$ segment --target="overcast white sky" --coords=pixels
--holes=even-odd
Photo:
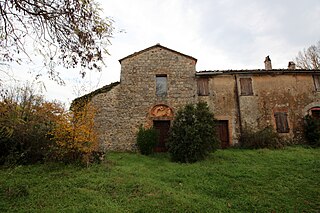
[[[45,96],[49,99],[56,99],[68,103],[76,97],[73,91],[85,84],[86,93],[120,79],[120,65],[118,60],[128,55],[159,43],[164,46],[194,57],[198,59],[196,71],[206,70],[229,69],[264,69],[263,59],[269,54],[272,61],[273,68],[286,68],[289,61],[295,58],[299,50],[306,48],[320,40],[320,0],[314,0],[134,0],[97,0],[103,9],[105,15],[113,18],[118,31],[123,29],[126,33],[115,33],[113,39],[111,39],[112,45],[108,48],[111,55],[106,60],[107,67],[100,73],[89,73],[85,79],[81,79],[78,71],[62,70],[62,75],[68,86],[58,86],[55,82],[45,81],[46,89]],[[12,73],[22,80],[33,76],[32,71],[29,75],[26,71],[34,69],[26,66],[12,69]]]

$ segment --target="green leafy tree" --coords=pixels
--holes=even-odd
[[[104,19],[100,17],[101,10],[98,5],[94,0],[6,0],[0,0],[0,46],[1,50],[0,55],[0,65],[9,62],[15,61],[19,63],[26,58],[31,59],[30,54],[34,51],[43,56],[43,64],[48,69],[48,73],[51,78],[55,80],[59,80],[59,73],[54,69],[58,65],[64,65],[66,68],[83,67],[81,74],[85,75],[85,68],[101,70],[103,58],[103,54],[107,52],[106,46],[110,44],[109,39],[111,38],[113,30],[113,21],[109,18]]]
[[[173,161],[187,163],[192,163],[201,160],[205,159],[211,152],[215,151],[218,146],[218,140],[216,132],[214,115],[210,111],[206,103],[202,102],[198,102],[195,106],[191,104],[186,105],[184,108],[178,111],[172,127],[170,131],[167,146],[168,144],[168,150],[170,154]]]

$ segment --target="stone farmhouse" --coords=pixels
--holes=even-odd
[[[158,44],[127,56],[119,60],[121,67],[121,75],[120,82],[113,83],[74,100],[73,104],[83,101],[91,102],[97,110],[95,121],[101,148],[108,150],[127,151],[136,151],[136,134],[140,125],[147,127],[154,127],[159,130],[160,136],[156,151],[166,151],[165,140],[171,124],[178,109],[189,103],[196,103],[201,100],[207,102],[218,123],[218,131],[221,142],[221,149],[237,144],[239,136],[246,128],[254,131],[270,126],[281,136],[294,140],[301,140],[303,136],[303,128],[304,116],[309,114],[320,118],[320,70],[304,70],[296,69],[294,63],[290,61],[287,69],[272,69],[270,57],[265,58],[265,69],[249,70],[234,70],[196,71],[197,59]]]

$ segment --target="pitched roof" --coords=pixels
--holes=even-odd
[[[320,70],[316,70],[296,69],[274,69],[270,70],[260,69],[254,69],[250,70],[210,70],[198,71],[196,72],[196,76],[208,76],[221,75],[244,74],[274,74],[272,75],[279,74],[315,74],[319,75],[320,74]]]
[[[157,44],[155,45],[142,50],[129,55],[119,60],[120,63],[124,60],[140,54],[147,51],[151,50],[151,49],[159,47],[167,50],[180,55],[191,59],[195,61],[196,63],[197,59],[193,57],[182,53],[168,48],[163,46],[159,44]]]
[[[84,106],[89,102],[90,102],[93,97],[99,94],[108,92],[109,91],[114,87],[121,83],[119,82],[114,82],[112,83],[104,86],[89,93],[77,98],[72,101],[70,108],[72,110],[80,108]]]

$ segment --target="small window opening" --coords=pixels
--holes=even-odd
[[[241,94],[241,95],[246,96],[252,96],[253,94],[252,83],[252,79],[250,78],[240,78]]]
[[[162,97],[166,96],[167,94],[167,75],[156,75],[156,95]]]
[[[207,78],[199,78],[197,79],[197,83],[198,95],[201,96],[208,96],[209,94],[209,89],[208,85],[209,79]]]
[[[314,85],[315,87],[315,91],[320,91],[320,75],[313,75]]]

